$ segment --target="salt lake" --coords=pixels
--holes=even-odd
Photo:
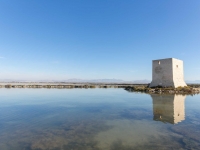
[[[0,149],[3,150],[133,150],[146,149],[150,150],[161,149],[175,149],[200,149],[200,95],[177,95],[155,94],[151,95],[143,93],[128,92],[123,89],[117,89],[113,88],[105,89],[95,88],[97,89],[0,89]]]

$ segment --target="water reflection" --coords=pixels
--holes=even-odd
[[[200,145],[200,114],[199,110],[200,104],[199,97],[189,97],[185,104],[185,96],[177,95],[151,95],[151,100],[150,95],[138,93],[131,93],[118,89],[97,89],[81,90],[77,89],[69,90],[58,90],[52,89],[52,91],[39,89],[40,90],[33,90],[27,89],[28,93],[16,91],[17,89],[6,91],[0,91],[0,150],[77,150],[112,150],[159,149],[199,149]],[[177,125],[172,125],[185,120],[185,106],[187,109],[187,120]],[[152,98],[153,100],[153,112],[152,114]],[[172,124],[165,124],[161,122],[170,123]]]
[[[153,120],[157,121],[161,121],[165,123],[177,124],[178,123],[184,120],[185,120],[185,100],[186,96],[182,95],[163,95],[151,94],[151,96],[153,100]]]

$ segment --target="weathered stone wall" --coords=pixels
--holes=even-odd
[[[186,86],[186,83],[184,82],[183,69],[183,63],[181,60],[173,59],[175,58],[171,58],[167,59],[153,60],[152,67],[152,81],[150,85],[150,87],[160,86],[167,87],[175,87],[175,88],[179,86]]]
[[[186,84],[184,80],[184,74],[183,65],[183,61],[176,59],[172,59],[173,64],[172,62],[173,67],[172,65],[173,71],[173,77],[174,85],[175,87],[182,86],[186,86]]]

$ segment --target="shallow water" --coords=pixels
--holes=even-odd
[[[0,89],[0,149],[3,150],[124,150],[147,149],[200,149],[200,95],[191,96],[177,95],[151,95],[139,93],[130,93],[122,89]]]

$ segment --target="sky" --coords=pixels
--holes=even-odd
[[[0,0],[0,79],[25,80],[65,80],[73,78],[82,79],[121,79],[127,81],[152,79],[152,60],[167,58],[176,58],[184,61],[184,66],[185,80],[200,80],[200,0],[195,0],[191,1],[185,0],[178,1],[170,0],[107,0]]]

